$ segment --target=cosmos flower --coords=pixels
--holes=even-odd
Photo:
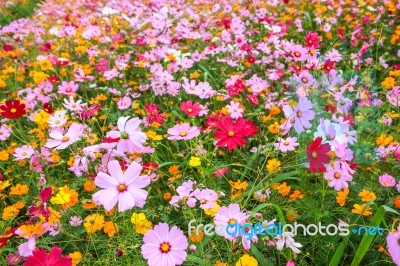
[[[396,185],[396,181],[394,177],[386,173],[380,176],[379,177],[379,183],[384,187],[394,187]]]
[[[35,152],[31,145],[25,145],[20,147],[19,147],[15,149],[15,151],[14,155],[16,160],[20,160],[27,159],[31,158],[31,157]]]
[[[192,103],[192,101],[188,101],[186,102],[182,102],[181,107],[181,111],[187,114],[189,117],[196,116],[198,115],[200,111],[200,107],[198,103]]]
[[[64,134],[62,129],[58,128],[54,128],[49,134],[50,138],[46,141],[45,147],[50,148],[55,148],[55,150],[59,150],[67,148],[69,146],[75,142],[79,140],[79,139],[83,134],[83,127],[81,124],[73,123],[69,128],[67,132]]]
[[[79,86],[72,81],[68,82],[64,81],[59,85],[58,90],[59,88],[58,93],[68,95],[72,95],[78,90]]]
[[[118,211],[121,212],[131,209],[135,206],[143,209],[148,193],[148,192],[142,189],[150,184],[150,178],[146,175],[140,175],[142,170],[142,166],[133,161],[123,173],[119,161],[113,160],[108,163],[108,174],[104,172],[99,172],[95,179],[95,184],[102,189],[93,195],[93,199],[98,205],[103,205],[106,210],[109,211],[118,203]]]
[[[336,191],[340,191],[344,188],[348,188],[348,182],[352,181],[352,176],[348,174],[348,172],[344,170],[342,170],[341,165],[339,161],[336,161],[333,166],[327,166],[326,171],[325,175],[324,173],[324,177],[328,182],[329,180],[329,187],[333,187]]]
[[[238,224],[243,225],[246,221],[249,216],[245,213],[240,210],[240,206],[237,204],[230,204],[228,207],[224,206],[219,209],[214,218],[214,222],[217,226],[220,225],[224,225],[224,228],[230,225]],[[224,237],[230,240],[236,239],[239,235],[228,234],[225,229],[224,233]]]
[[[283,153],[285,153],[289,151],[293,151],[299,144],[298,142],[297,144],[297,138],[295,137],[288,137],[285,139],[278,137],[277,142],[278,140],[278,143],[274,143],[274,147]]]
[[[311,102],[305,97],[301,97],[300,96],[298,105],[293,109],[288,105],[285,105],[283,108],[284,113],[287,119],[293,124],[295,129],[298,134],[302,133],[305,129],[309,129],[313,125],[311,125],[310,121],[314,119],[315,115],[314,111],[312,109],[313,107]]]
[[[120,117],[117,122],[118,130],[114,130],[109,132],[106,136],[107,138],[120,139],[117,145],[117,149],[121,152],[132,152],[137,151],[139,152],[143,150],[143,144],[147,138],[146,134],[142,132],[140,127],[141,120],[138,118],[131,118],[131,120],[129,116],[124,117]]]
[[[400,265],[400,224],[397,229],[397,231],[391,232],[388,234],[386,239],[388,247],[388,251],[396,265]]]
[[[0,126],[0,140],[3,141],[9,138],[11,134],[11,130],[5,125],[4,124]]]
[[[218,122],[217,127],[220,130],[215,132],[215,136],[219,141],[215,144],[220,147],[226,147],[229,151],[234,149],[239,146],[240,147],[245,145],[247,141],[243,137],[252,137],[257,133],[257,129],[255,125],[253,125],[252,121],[247,121],[242,118],[238,118],[238,119],[234,124],[231,117],[227,117]]]
[[[7,100],[4,105],[0,105],[0,114],[5,117],[11,119],[17,119],[24,115],[26,113],[25,106],[26,108],[25,104],[20,103],[20,101],[18,100]]]
[[[326,170],[324,164],[329,163],[331,157],[325,153],[329,152],[331,150],[330,145],[326,143],[322,145],[322,137],[318,137],[313,141],[311,142],[306,151],[310,163],[309,166],[309,170],[314,173],[318,172],[316,171],[325,172]]]
[[[24,266],[72,266],[72,259],[68,256],[61,256],[62,252],[61,248],[55,246],[50,250],[49,254],[42,248],[38,248],[34,250],[32,255],[27,258],[24,264]]]
[[[167,138],[170,140],[189,140],[194,138],[200,135],[200,131],[199,130],[196,126],[190,127],[190,123],[184,123],[182,124],[178,124],[171,128],[167,131],[170,136]]]
[[[186,250],[188,247],[188,242],[182,230],[175,226],[170,229],[167,223],[161,223],[156,225],[153,230],[150,230],[144,235],[143,240],[144,244],[142,245],[141,250],[143,257],[148,261],[148,266],[157,266],[161,265],[170,266],[181,265],[185,260],[187,256]]]

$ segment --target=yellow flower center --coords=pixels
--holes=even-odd
[[[160,246],[160,251],[163,253],[168,253],[171,249],[171,245],[167,242],[163,242]]]
[[[118,187],[119,192],[123,192],[126,191],[127,187],[123,184],[120,184]]]
[[[180,135],[182,137],[184,137],[188,134],[185,132],[181,132]]]
[[[235,219],[231,219],[227,222],[230,224],[234,224],[238,221]]]
[[[232,137],[236,134],[232,131],[229,131],[228,134],[229,137]]]
[[[58,124],[62,121],[59,120],[56,120],[55,123]]]
[[[303,83],[307,83],[308,81],[308,79],[304,77],[303,76],[302,81]]]
[[[69,137],[65,136],[63,136],[61,140],[63,141],[61,142],[65,142],[69,140]]]
[[[297,113],[297,117],[301,117],[302,116],[302,112],[301,111],[297,111],[296,115]]]
[[[27,154],[27,152],[25,150],[23,153],[22,151],[22,156],[26,156]]]
[[[15,108],[11,108],[10,112],[12,113],[16,113],[17,111],[17,109]]]
[[[313,158],[317,158],[318,155],[316,151],[313,151],[312,154],[311,154]]]
[[[341,174],[337,172],[335,172],[334,176],[337,180],[338,179],[341,177]]]
[[[300,57],[301,53],[300,55],[300,52],[296,52],[293,54],[297,57]]]
[[[287,142],[286,140],[284,143],[285,146],[288,146],[289,144],[288,140]]]
[[[187,111],[190,113],[193,111],[192,108],[188,108]]]

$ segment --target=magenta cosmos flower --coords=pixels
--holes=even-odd
[[[27,258],[24,264],[24,266],[72,266],[72,259],[68,256],[63,257],[61,248],[60,248],[56,246],[51,249],[49,254],[47,254],[45,250],[41,248],[36,249],[34,250],[32,255]]]
[[[53,139],[48,139],[47,144],[46,142],[45,147],[50,148],[54,148],[57,150],[65,149],[73,143],[77,141],[82,136],[83,132],[83,127],[81,124],[73,123],[68,130],[67,133],[63,134],[63,130],[59,128],[56,128],[52,130],[49,134],[49,136]]]
[[[333,187],[336,191],[339,191],[344,188],[348,188],[348,183],[346,182],[352,181],[352,176],[347,173],[347,171],[343,171],[341,167],[340,161],[336,161],[333,166],[334,167],[328,166],[326,168],[326,174],[325,172],[324,177],[329,183],[328,182],[329,187]]]
[[[284,113],[286,117],[290,122],[292,125],[293,123],[295,129],[298,134],[302,133],[305,129],[308,129],[312,127],[310,121],[314,119],[315,115],[314,111],[312,109],[313,107],[311,102],[305,97],[301,97],[300,96],[298,105],[293,109],[288,105],[285,105],[283,108]]]
[[[199,136],[200,132],[198,128],[196,126],[190,127],[190,123],[185,123],[176,125],[172,128],[168,129],[168,134],[171,135],[167,138],[170,140],[189,140],[195,137]]]
[[[393,260],[396,265],[400,265],[400,224],[396,232],[393,232],[389,233],[386,239],[387,240],[388,250]]]
[[[225,228],[229,225],[239,224],[243,225],[246,221],[248,217],[248,215],[240,210],[240,208],[238,204],[230,204],[228,207],[224,206],[219,209],[214,218],[214,222],[217,226],[219,225],[223,225],[226,227]],[[230,234],[228,234],[225,229],[224,233],[224,237],[230,240],[237,239],[238,235],[233,236]]]
[[[142,166],[135,162],[131,163],[124,173],[118,161],[113,160],[108,163],[108,170],[109,174],[102,172],[98,173],[95,179],[95,184],[104,190],[99,191],[93,195],[93,200],[100,205],[103,205],[106,210],[109,211],[118,203],[118,211],[121,212],[131,209],[135,206],[143,208],[148,194],[148,192],[142,189],[150,184],[150,177],[146,175],[141,176]]]
[[[170,229],[167,223],[161,223],[156,225],[153,230],[149,230],[144,236],[143,240],[144,244],[142,245],[141,250],[143,257],[148,260],[148,266],[168,266],[181,265],[185,261],[187,254],[185,251],[188,247],[188,243],[187,239],[183,233],[178,227],[174,226]]]
[[[127,116],[128,117],[120,117],[117,122],[118,130],[114,130],[109,132],[106,136],[108,138],[119,139],[117,146],[118,151],[123,152],[132,152],[137,151],[139,152],[143,150],[143,143],[147,140],[146,134],[144,134],[139,126],[141,122],[140,118],[136,118],[128,119],[131,117]]]

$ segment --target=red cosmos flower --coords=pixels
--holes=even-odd
[[[319,37],[317,32],[311,32],[307,33],[307,34],[305,38],[306,46],[306,47],[310,48],[314,48],[316,49],[320,47],[319,42],[321,41],[320,37]]]
[[[7,243],[9,239],[13,237],[15,234],[16,228],[7,228],[3,235],[0,235],[0,249],[4,247]]]
[[[322,143],[322,137],[317,137],[307,148],[307,155],[309,159],[310,163],[309,166],[309,170],[314,173],[316,173],[318,169],[321,173],[326,171],[324,164],[329,163],[331,158],[330,156],[325,153],[330,152],[331,148],[328,143],[324,144],[320,144]]]
[[[27,258],[24,264],[24,266],[72,266],[72,259],[68,256],[61,257],[62,251],[60,247],[54,246],[50,251],[49,255],[46,252],[43,248],[38,248],[34,250],[33,249],[33,254]]]
[[[50,76],[48,80],[53,84],[55,84],[59,82],[61,80],[56,76]]]
[[[227,87],[227,88],[229,95],[230,96],[234,96],[241,93],[242,91],[246,89],[245,82],[243,80],[239,79],[238,79],[234,82],[236,83]]]
[[[7,52],[12,51],[14,50],[12,49],[14,49],[12,45],[8,44],[4,44],[3,47],[3,51]]]
[[[188,102],[183,102],[181,105],[181,111],[182,111],[188,115],[189,117],[193,116],[197,116],[198,115],[200,111],[200,107],[198,103],[192,103],[192,101],[186,101]]]
[[[21,104],[19,100],[14,100],[12,101],[8,100],[10,101],[6,101],[5,105],[0,105],[0,114],[5,117],[11,119],[17,119],[24,115],[26,112],[25,108],[25,104]]]
[[[52,193],[52,188],[51,186],[40,190],[39,193],[40,202],[35,203],[32,205],[28,207],[28,214],[31,218],[32,221],[41,215],[42,215],[46,218],[46,222],[50,215],[50,211],[47,207],[47,203],[46,203],[49,199]]]
[[[150,115],[147,118],[147,119],[149,123],[154,122],[156,122],[162,125],[163,124],[164,124],[165,115],[160,113],[160,110],[156,104],[149,104],[145,105],[145,107],[146,112]]]
[[[323,68],[324,66],[324,71],[327,73],[331,72],[329,71],[335,68],[335,62],[328,60],[327,61],[326,60],[324,64]]]
[[[43,110],[47,113],[52,114],[54,113],[54,109],[52,107],[49,103],[45,103],[41,105],[43,106]]]
[[[143,164],[143,170],[152,171],[157,170],[158,168],[158,164],[156,163],[151,162],[147,162]]]
[[[51,45],[50,43],[46,43],[44,44],[40,47],[40,51],[43,52],[47,53],[48,52],[51,50]]]
[[[252,121],[247,121],[242,118],[238,118],[238,119],[234,124],[231,117],[227,117],[222,119],[222,120],[218,122],[217,127],[220,131],[215,131],[215,136],[219,141],[215,144],[220,147],[226,147],[229,151],[234,149],[238,146],[244,146],[247,141],[242,137],[252,137],[257,133],[257,129],[255,125],[253,125]]]
[[[249,55],[247,58],[247,62],[251,63],[252,65],[256,60],[256,59],[253,55]]]

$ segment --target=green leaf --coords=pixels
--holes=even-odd
[[[203,266],[207,266],[208,264],[202,259],[196,256],[192,255],[188,255],[187,258],[186,262],[187,261],[188,262],[192,262],[197,264],[198,265]]]
[[[335,266],[339,265],[339,263],[344,253],[345,249],[347,246],[348,242],[350,238],[350,233],[349,235],[345,237],[341,244],[339,246],[331,260],[329,264],[329,266]]]
[[[277,205],[269,203],[264,203],[262,204],[261,204],[255,208],[254,207],[253,212],[257,212],[267,207],[274,207],[276,210],[278,214],[279,220],[282,224],[283,225],[287,224],[286,223],[284,215],[282,209]]]
[[[351,266],[356,266],[361,264],[363,258],[368,250],[375,237],[375,235],[373,235],[365,234],[361,241],[359,246],[352,261]],[[392,208],[382,205],[375,214],[370,224],[370,226],[376,227],[380,225],[384,217],[386,212],[392,212],[398,214],[400,214]]]
[[[252,253],[255,257],[261,266],[266,266],[273,265],[272,262],[265,257],[253,243],[250,248],[250,249]]]

